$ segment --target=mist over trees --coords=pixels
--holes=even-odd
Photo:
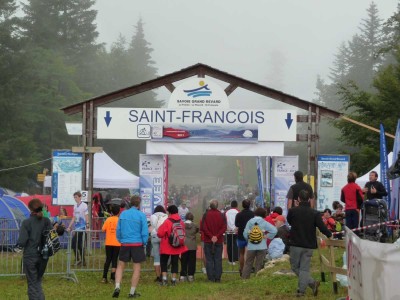
[[[55,1],[51,0],[30,0],[20,5],[23,15],[17,14],[17,2],[13,0],[0,1],[0,62],[1,73],[0,80],[0,105],[2,113],[0,136],[2,140],[0,147],[0,171],[0,185],[19,191],[27,191],[36,187],[36,174],[42,172],[44,166],[50,169],[51,149],[69,149],[77,144],[76,140],[68,136],[65,127],[65,121],[71,121],[59,108],[111,91],[155,78],[157,70],[151,58],[152,47],[145,39],[142,20],[136,26],[128,46],[124,45],[122,36],[108,51],[105,45],[97,42],[98,34],[95,23],[97,11],[92,8],[96,1],[88,0]],[[117,154],[120,164],[125,162],[137,167],[138,162],[132,164],[132,158],[143,152],[144,143],[119,144],[115,141],[104,145],[110,155]],[[157,100],[154,91],[141,95],[140,100],[135,102],[139,107],[159,107],[163,103]],[[74,116],[73,120],[81,121],[81,116]],[[47,161],[43,164],[33,164],[43,160]],[[128,100],[118,106],[127,105]],[[26,167],[14,169],[17,165]]]
[[[354,35],[350,41],[343,42],[338,48],[329,77],[330,84],[318,77],[316,87],[316,101],[328,107],[342,112],[354,120],[379,128],[380,123],[384,124],[386,132],[394,133],[399,115],[398,109],[393,109],[398,106],[400,96],[398,87],[399,81],[398,73],[399,67],[399,47],[398,38],[400,31],[399,26],[399,10],[386,22],[379,18],[379,13],[376,5],[373,1],[367,10],[367,17],[361,20],[358,33]],[[321,140],[326,140],[321,145],[321,152],[330,153],[344,153],[351,154],[351,169],[360,173],[364,173],[373,167],[379,160],[379,134],[342,120],[334,122],[324,120],[321,125]],[[393,139],[387,138],[389,152],[393,146]]]

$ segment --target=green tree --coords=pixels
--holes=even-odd
[[[381,123],[385,126],[385,131],[394,134],[399,116],[397,108],[400,100],[400,53],[398,49],[394,54],[396,60],[396,64],[388,66],[379,72],[374,80],[373,86],[377,92],[373,94],[363,91],[353,84],[342,87],[341,94],[344,100],[345,108],[352,111],[349,115],[350,118],[377,128]],[[341,130],[342,136],[342,140],[349,145],[357,146],[358,148],[356,152],[352,154],[352,169],[359,172],[364,172],[371,168],[379,159],[379,134],[351,123],[344,121],[337,121],[337,127]],[[392,149],[393,145],[393,139],[387,138],[388,149]]]
[[[79,87],[84,91],[93,93],[96,92],[97,83],[94,70],[97,62],[97,53],[103,45],[95,43],[98,36],[95,20],[98,12],[92,8],[95,3],[95,0],[29,0],[27,4],[22,5],[25,15],[23,19],[23,35],[27,40],[30,47],[39,47],[45,49],[50,49],[59,54],[63,57],[66,64],[76,67],[76,71],[74,75]]]

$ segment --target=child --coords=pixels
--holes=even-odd
[[[286,218],[282,215],[278,215],[274,220],[275,225],[277,229],[277,233],[276,237],[281,238],[285,246],[283,253],[284,254],[288,254],[290,245],[289,244],[290,230],[287,224],[286,223]]]
[[[336,231],[336,226],[335,228],[336,223],[334,219],[332,218],[331,214],[331,210],[328,208],[326,208],[323,212],[323,214],[322,219],[324,223],[328,229],[329,231],[334,232]]]
[[[340,224],[339,226],[336,226],[336,231],[340,231],[344,230],[345,220],[345,213],[343,210],[343,205],[339,203],[336,208],[336,211],[332,216],[336,222]],[[342,233],[338,234],[335,236],[339,239],[341,239],[343,238],[343,234]]]
[[[196,254],[197,248],[196,235],[199,231],[198,227],[194,222],[193,224],[194,217],[192,213],[188,212],[185,217],[186,221],[185,222],[185,231],[186,233],[185,244],[188,249],[189,250],[181,254],[181,264],[180,281],[185,281],[186,279],[190,282],[194,282],[194,276],[196,269]]]
[[[112,217],[107,218],[101,230],[106,233],[105,242],[106,256],[106,260],[104,264],[103,277],[101,283],[107,283],[107,275],[110,264],[112,262],[111,278],[111,282],[115,281],[115,274],[117,266],[117,262],[119,254],[120,246],[121,246],[117,239],[116,234],[116,230],[119,216],[120,212],[120,205],[112,205],[111,208]]]

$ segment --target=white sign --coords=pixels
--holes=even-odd
[[[73,197],[73,193],[82,189],[82,153],[74,153],[70,150],[54,150],[52,160],[52,205],[71,205],[75,204]]]
[[[341,189],[347,184],[347,177],[349,169],[349,155],[318,155],[318,175],[317,190],[318,194],[316,206],[317,210],[322,211],[327,208],[332,208],[332,203],[336,200],[340,200],[341,193]]]
[[[294,172],[298,170],[298,162],[299,156],[284,156],[282,157],[273,157],[272,164],[273,162],[273,172],[274,196],[274,207],[278,206],[282,207],[283,211],[283,215],[287,215],[287,194],[290,186],[294,184],[294,178],[293,176]]]
[[[400,249],[394,244],[382,243],[365,240],[360,239],[357,235],[346,227],[347,270],[348,276],[348,294],[350,299],[355,300],[369,300],[400,299],[400,292],[398,278],[398,271],[400,268]]]
[[[229,108],[229,102],[227,96],[225,92],[219,85],[208,79],[202,78],[192,78],[184,81],[183,83],[176,87],[171,95],[168,105],[168,108],[189,108],[191,107],[196,108],[225,109]]]
[[[81,191],[81,201],[84,202],[88,202],[88,191]]]
[[[159,134],[161,124],[170,130],[175,125],[180,125],[180,131],[185,132],[182,128],[186,125],[190,128],[190,125],[217,126],[231,126],[239,129],[243,128],[258,127],[258,141],[296,141],[297,123],[297,114],[295,110],[242,110],[238,109],[226,110],[185,109],[139,108],[115,108],[99,107],[97,110],[97,138],[102,139],[151,139],[153,126],[155,125],[155,131]]]

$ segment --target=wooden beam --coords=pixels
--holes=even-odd
[[[171,83],[167,83],[163,85],[172,93],[175,89],[175,86]]]
[[[238,86],[235,84],[230,84],[229,86],[225,88],[225,92],[228,97]]]
[[[350,118],[343,115],[340,118],[344,120],[352,123],[370,130],[375,132],[380,133],[380,130],[378,129],[363,123]],[[395,136],[391,134],[385,132],[385,135],[394,139],[395,139]]]

